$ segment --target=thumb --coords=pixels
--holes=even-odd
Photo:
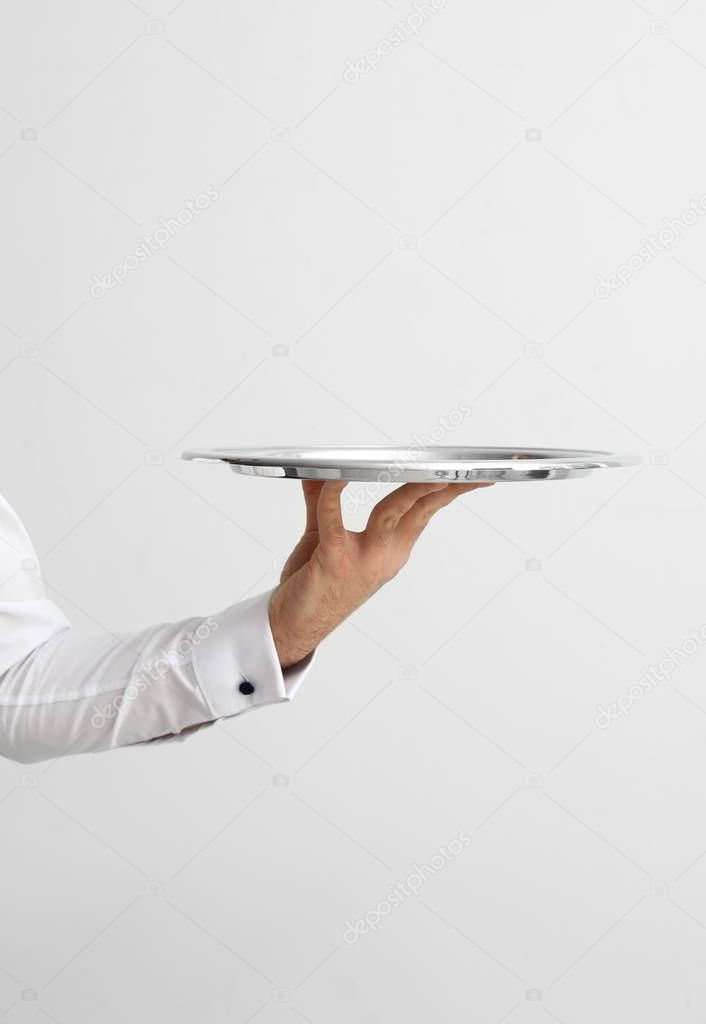
[[[302,487],[306,508],[306,519],[305,532],[316,531],[318,528],[317,509],[320,492],[324,482],[323,480],[302,480]]]

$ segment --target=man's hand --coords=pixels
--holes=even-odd
[[[491,484],[455,484],[431,483],[403,485],[380,501],[372,511],[363,533],[345,530],[341,509],[341,494],[346,485],[346,481],[303,481],[306,510],[306,524],[304,534],[288,559],[282,572],[280,584],[271,596],[269,607],[270,624],[281,666],[285,668],[306,656],[334,629],[383,585],[394,577],[406,563],[417,540],[435,512],[462,494]]]

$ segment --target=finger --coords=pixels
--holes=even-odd
[[[386,542],[390,539],[402,517],[420,501],[438,492],[446,490],[448,484],[435,482],[428,483],[407,484],[398,488],[379,502],[372,511],[368,519],[365,531],[366,535],[378,542]]]
[[[418,501],[403,517],[398,526],[396,533],[400,540],[407,543],[414,543],[435,513],[465,493],[478,489],[493,486],[493,483],[471,483],[469,484],[450,484],[445,491],[438,494],[430,494]]]
[[[317,512],[319,534],[322,544],[337,543],[344,539],[346,534],[341,511],[341,494],[346,485],[347,481],[324,481],[318,497]]]
[[[302,486],[306,508],[306,519],[305,532],[309,533],[317,530],[317,509],[319,497],[324,481],[314,480],[302,480]]]

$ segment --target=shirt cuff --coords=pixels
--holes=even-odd
[[[316,649],[301,660],[283,670],[279,662],[269,620],[269,601],[274,588],[247,600],[235,604],[207,620],[212,629],[206,639],[193,649],[192,662],[196,678],[215,718],[230,717],[258,707],[293,699],[315,659]]]

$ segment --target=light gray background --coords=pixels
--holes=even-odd
[[[703,1021],[706,1004],[706,706],[701,650],[606,731],[595,727],[595,704],[612,702],[706,619],[704,419],[706,229],[700,222],[605,301],[594,297],[596,275],[610,273],[705,190],[703,97],[706,86],[706,2],[524,0],[453,1],[355,85],[342,72],[413,10],[401,0],[240,1],[6,0],[0,4],[1,482],[35,537],[49,589],[75,623],[118,631],[219,608],[271,586],[302,525],[299,487],[178,461],[187,445],[408,442],[467,400],[474,413],[444,438],[449,444],[542,444],[640,451],[646,466],[574,482],[496,487],[458,502],[435,521],[402,574],[322,646],[317,666],[296,701],[222,724],[187,741],[26,767],[0,762],[0,1016],[9,1022],[227,1021],[245,1024],[455,1020],[520,1024]],[[95,300],[89,285],[210,184],[221,197],[115,290]],[[473,845],[354,946],[343,942],[344,923],[361,917],[462,829]]]

